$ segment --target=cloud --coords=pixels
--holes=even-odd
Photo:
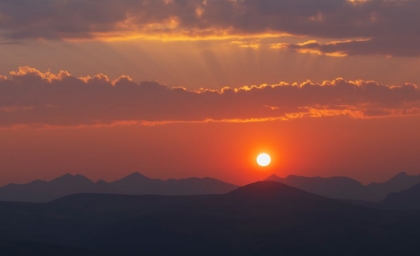
[[[383,38],[381,39],[375,38],[373,39],[362,39],[356,40],[336,41],[323,44],[313,40],[307,42],[296,44],[288,44],[284,43],[276,44],[272,44],[270,48],[277,49],[286,49],[302,53],[306,53],[339,57],[359,55],[394,56],[405,57],[420,57],[420,40],[416,38],[408,40],[402,39]]]
[[[338,40],[342,41],[352,39],[353,41],[340,44],[318,46],[320,52],[336,50],[348,55],[361,54],[373,54],[403,56],[419,56],[420,28],[420,0],[371,0],[361,1],[339,0],[319,0],[315,1],[301,0],[156,0],[121,0],[117,1],[109,0],[58,0],[2,0],[0,4],[0,36],[4,42],[17,42],[21,40],[46,39],[65,40],[108,39],[142,37],[162,38],[166,40],[181,38],[186,39],[208,37],[218,38],[223,37],[258,36],[267,35],[289,35]],[[358,41],[353,39],[371,39],[368,41]]]
[[[227,87],[220,90],[205,89],[194,91],[179,87],[173,88],[154,82],[134,83],[127,75],[112,81],[103,73],[92,77],[76,78],[64,70],[57,74],[42,72],[33,68],[23,67],[0,80],[0,126],[5,127],[24,125],[63,126],[85,126],[127,124],[158,125],[156,124],[211,122],[260,122],[276,120],[288,120],[296,118],[333,116],[347,116],[353,118],[371,118],[395,116],[420,115],[420,91],[416,85],[410,84],[395,86],[382,85],[372,81],[347,81],[340,78],[319,84],[308,81],[300,84],[290,84],[284,83],[236,88]]]

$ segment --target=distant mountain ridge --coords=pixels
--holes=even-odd
[[[271,181],[275,181],[319,195],[332,198],[355,200],[359,200],[371,202],[381,202],[387,195],[405,190],[415,185],[420,184],[420,175],[408,175],[404,172],[402,172],[385,182],[377,183],[371,183],[365,186],[357,181],[347,177],[332,177],[328,178],[295,176],[293,175],[282,178],[275,175],[269,176],[266,180]]]
[[[38,180],[25,184],[10,184],[0,188],[0,201],[33,202],[48,202],[59,198],[65,196],[82,193],[122,194],[133,195],[145,195],[149,194],[162,195],[194,195],[217,194],[223,194],[231,191],[237,188],[238,186],[211,178],[189,178],[177,180],[173,179],[166,180],[154,179],[149,178],[137,172],[116,181],[108,182],[101,180],[96,183],[81,175],[76,175],[66,174],[49,182]]]
[[[83,193],[119,194],[132,195],[168,195],[172,196],[181,195],[225,194],[239,187],[216,179],[210,178],[189,178],[177,180],[173,179],[164,180],[156,179],[152,179],[137,172],[112,182],[108,182],[101,180],[94,182],[81,175],[76,175],[66,174],[51,181],[46,181],[38,180],[25,184],[10,184],[0,188],[0,201],[33,202],[48,202],[64,196]],[[358,201],[373,202],[377,203],[381,201],[390,194],[400,192],[408,189],[420,183],[420,175],[407,175],[404,171],[389,180],[381,183],[372,183],[366,186],[355,180],[347,177],[329,177],[331,178],[297,176],[293,175],[283,178],[273,175],[267,178],[266,181],[275,181],[318,195],[330,198]]]

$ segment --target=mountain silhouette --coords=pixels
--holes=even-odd
[[[0,201],[33,202],[48,202],[64,196],[75,194],[84,193],[118,194],[135,195],[190,195],[221,194],[229,192],[239,187],[215,179],[209,178],[189,178],[177,180],[173,179],[163,180],[149,178],[137,172],[112,182],[107,182],[100,180],[96,183],[81,175],[75,175],[67,174],[48,182],[39,180],[24,184],[10,184],[0,188]],[[281,178],[275,175],[268,177],[265,181],[275,181],[318,195],[330,198],[343,199],[361,205],[370,205],[363,202],[381,202],[388,194],[402,191],[420,183],[420,175],[415,176],[404,173],[400,173],[388,181],[380,183],[372,183],[365,186],[358,182],[350,178],[344,177],[331,177],[329,178],[296,176],[292,175],[285,178]]]
[[[385,182],[379,183],[372,183],[367,186],[368,191],[370,191],[370,196],[364,200],[371,201],[379,201],[376,199],[383,199],[389,194],[398,192],[409,189],[415,185],[420,184],[420,175],[408,175],[404,172],[402,172],[397,175],[389,180]]]
[[[276,182],[264,181],[251,184],[220,195],[166,196],[151,195],[83,194],[70,195],[47,203],[30,203],[0,202],[0,256],[16,248],[31,250],[30,255],[48,255],[48,249],[56,255],[61,255],[60,251],[73,251],[75,255],[104,255],[103,251],[112,255],[276,255],[416,255],[420,235],[420,213],[366,208],[327,198]]]
[[[0,201],[33,202],[47,202],[69,195],[83,193],[123,194],[132,195],[143,195],[147,194],[166,195],[187,195],[210,194],[220,194],[225,193],[237,188],[237,186],[214,179],[210,178],[190,178],[177,180],[171,179],[165,181],[157,179],[151,179],[139,173],[133,173],[119,180],[109,183],[102,180],[95,183],[83,176],[77,175],[66,174],[49,182],[43,181],[36,181],[26,184],[10,184],[0,188]]]
[[[292,175],[285,178],[282,178],[275,175],[269,176],[266,180],[276,181],[319,195],[331,198],[354,200],[372,202],[381,202],[389,193],[399,192],[420,183],[420,175],[414,176],[402,172],[386,182],[378,183],[372,183],[366,186],[363,185],[357,181],[347,177],[332,177],[328,178],[316,177],[305,177]]]
[[[313,194],[304,191],[278,182],[270,181],[261,181],[245,186],[239,188],[220,197],[221,200],[229,202],[234,201],[238,203],[242,203],[248,205],[266,205],[268,204],[272,207],[280,204],[282,208],[288,205],[293,206],[301,204],[307,204],[317,202],[333,202],[332,200]]]
[[[345,177],[333,177],[329,178],[313,177],[308,177],[296,176],[292,175],[285,178],[281,178],[275,175],[269,176],[267,180],[277,181],[312,193],[333,198],[359,199],[363,195],[364,187],[362,184],[352,179]]]
[[[80,175],[74,175],[66,174],[49,182],[37,180],[27,184],[10,184],[0,188],[0,200],[5,201],[42,202],[46,202],[66,195],[78,193],[91,193],[95,192],[94,183],[88,179]]]
[[[420,184],[418,184],[406,190],[396,193],[392,193],[387,196],[382,202],[380,202],[379,206],[386,209],[401,210],[420,210]]]

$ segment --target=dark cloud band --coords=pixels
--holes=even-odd
[[[98,75],[93,77],[77,78],[63,71],[58,74],[44,73],[32,68],[22,67],[16,72],[11,72],[10,78],[0,77],[0,126],[27,125],[33,124],[59,126],[100,125],[109,125],[121,122],[130,123],[137,122],[148,124],[179,122],[206,122],[211,121],[238,122],[278,120],[287,120],[295,118],[345,115],[355,118],[368,118],[393,116],[416,115],[420,114],[420,92],[416,85],[387,86],[371,81],[348,81],[338,79],[320,84],[309,82],[291,85],[286,83],[238,88],[225,88],[219,91],[213,90],[190,91],[184,88],[170,88],[155,82],[147,82],[135,83],[126,76],[111,82],[105,75]]]

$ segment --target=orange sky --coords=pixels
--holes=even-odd
[[[384,180],[403,170],[413,174],[418,173],[420,161],[417,156],[420,143],[417,127],[420,121],[419,117],[403,118],[386,118],[367,120],[355,120],[345,117],[332,117],[243,124],[214,123],[210,124],[177,124],[151,127],[147,126],[122,126],[95,128],[67,128],[45,129],[23,128],[2,130],[0,152],[0,160],[3,168],[1,183],[16,182],[25,182],[40,178],[51,179],[64,173],[81,173],[95,180],[102,178],[109,181],[117,179],[132,172],[137,171],[154,178],[178,178],[194,176],[203,177],[210,176],[238,184],[243,184],[264,178],[273,172],[283,177],[292,174],[314,176],[327,176],[345,175],[366,182]],[[271,166],[265,169],[256,166],[255,157],[262,151],[270,153],[273,159]]]
[[[241,0],[83,1],[27,1],[24,7],[16,1],[0,2],[0,184],[27,182],[36,179],[52,179],[65,173],[82,174],[93,179],[115,180],[136,170],[152,178],[213,177],[237,184],[245,184],[271,175],[349,176],[365,183],[385,180],[400,172],[420,174],[419,143],[420,104],[419,45],[420,1],[396,1],[376,0],[364,1],[330,0],[314,1],[309,4],[307,0]],[[272,155],[273,163],[267,168],[256,167],[255,158],[262,150]]]

